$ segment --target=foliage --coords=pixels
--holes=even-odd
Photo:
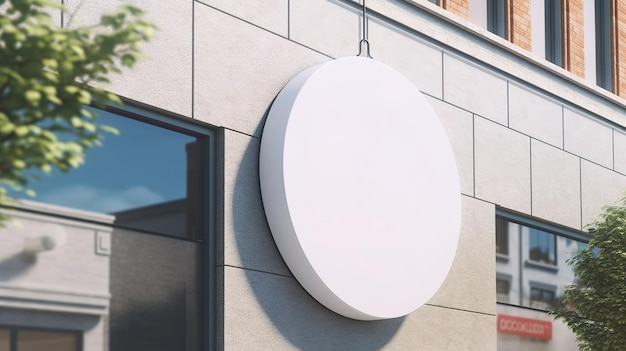
[[[626,198],[620,206],[612,206],[606,207],[600,219],[589,226],[589,231],[593,236],[587,246],[572,259],[568,263],[572,265],[578,278],[578,286],[567,287],[564,291],[564,306],[552,314],[558,319],[562,319],[576,335],[580,350],[587,351],[611,351],[624,349],[626,340]]]
[[[121,104],[119,97],[98,87],[108,83],[110,73],[121,73],[121,67],[131,68],[143,56],[140,43],[150,40],[156,27],[144,18],[143,10],[133,6],[123,6],[115,13],[103,15],[98,24],[91,26],[60,27],[53,22],[49,12],[61,11],[67,16],[67,11],[62,5],[50,0],[0,0],[0,82],[0,203],[11,201],[8,189],[35,196],[28,188],[29,182],[38,180],[38,175],[50,173],[53,168],[66,172],[84,163],[86,149],[102,144],[103,132],[117,133],[115,129],[97,123],[93,111],[84,107],[92,105],[103,109],[107,104]],[[6,218],[0,216],[0,226]]]

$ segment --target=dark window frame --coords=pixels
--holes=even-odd
[[[206,138],[206,161],[203,165],[203,170],[206,180],[203,190],[206,201],[205,206],[204,231],[201,235],[204,253],[203,263],[204,277],[202,284],[204,290],[203,317],[204,323],[201,344],[201,350],[212,351],[217,349],[217,302],[216,298],[217,290],[217,276],[215,259],[216,255],[216,249],[217,211],[217,173],[218,164],[221,160],[218,155],[222,149],[223,131],[209,125],[204,125],[188,118],[163,111],[157,111],[135,105],[130,101],[126,101],[123,106],[108,106],[107,111],[182,133],[201,135]]]

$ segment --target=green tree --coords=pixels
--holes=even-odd
[[[563,291],[564,300],[561,308],[551,313],[558,319],[562,319],[576,335],[579,348],[584,351],[605,351],[624,350],[626,346],[626,199],[623,199],[621,205],[605,207],[604,211],[600,218],[589,226],[589,232],[593,237],[585,248],[577,253],[568,263],[574,266],[574,271],[578,278],[577,286],[569,286]]]
[[[8,189],[34,196],[34,192],[28,188],[29,182],[38,180],[40,175],[48,174],[55,168],[66,172],[84,163],[85,152],[88,148],[101,145],[103,132],[116,133],[115,129],[98,123],[95,114],[87,106],[102,108],[110,104],[121,104],[120,97],[99,87],[108,84],[110,73],[121,73],[121,67],[132,68],[138,60],[142,58],[141,43],[149,41],[156,28],[154,24],[144,18],[144,11],[134,6],[121,6],[117,12],[103,15],[97,25],[76,25],[61,27],[53,22],[50,13],[57,10],[67,15],[67,10],[62,5],[50,0],[0,0],[0,83],[0,205],[12,201]],[[0,214],[0,226],[6,221],[7,217]]]

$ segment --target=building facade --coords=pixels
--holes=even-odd
[[[361,3],[353,0],[265,0],[261,1],[195,0],[156,1],[136,0],[160,29],[146,49],[149,57],[134,69],[115,78],[107,89],[124,97],[126,105],[99,112],[103,122],[118,127],[122,136],[106,138],[104,147],[89,154],[83,171],[40,182],[37,199],[7,209],[21,224],[0,230],[0,351],[45,350],[496,350],[574,350],[574,335],[545,312],[558,304],[560,288],[577,282],[566,262],[587,240],[584,227],[595,219],[603,207],[621,199],[626,186],[626,67],[622,64],[626,37],[621,33],[626,1],[368,0],[368,37],[372,57],[400,71],[425,95],[446,131],[457,161],[462,195],[461,234],[454,263],[442,287],[428,303],[403,318],[366,322],[344,318],[321,305],[301,287],[282,260],[267,224],[259,188],[258,159],[264,120],[274,98],[291,78],[308,67],[357,53],[363,33]],[[87,24],[125,1],[63,1],[77,19]],[[54,14],[61,25],[67,19]]]

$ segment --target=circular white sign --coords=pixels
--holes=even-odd
[[[307,69],[291,80],[278,95],[269,112],[262,136],[260,156],[260,177],[263,202],[270,229],[283,258],[295,277],[310,294],[328,308],[342,315],[359,320],[373,320],[400,317],[413,311],[429,300],[442,284],[453,261],[459,237],[461,205],[458,175],[455,161],[448,139],[436,115],[423,95],[400,73],[375,60],[350,56]]]

